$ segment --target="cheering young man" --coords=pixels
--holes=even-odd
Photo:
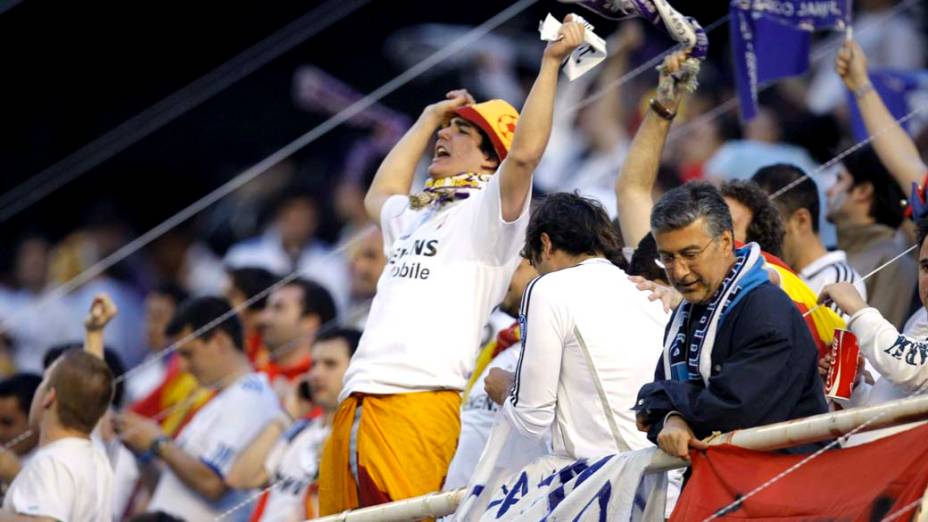
[[[453,455],[460,428],[460,391],[465,387],[481,331],[492,307],[501,300],[518,262],[527,224],[533,172],[545,149],[550,132],[555,92],[561,63],[584,39],[584,26],[567,18],[560,30],[560,38],[546,47],[538,77],[524,105],[522,117],[502,99],[476,104],[466,91],[450,91],[446,100],[430,105],[381,164],[364,201],[369,216],[380,223],[389,255],[360,345],[346,374],[340,404],[322,460],[320,478],[320,510],[322,515],[438,491]],[[425,191],[409,195],[415,167],[437,130],[437,139]]]

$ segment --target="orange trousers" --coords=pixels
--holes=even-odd
[[[331,434],[325,445],[319,471],[319,511],[321,516],[421,495],[440,490],[456,448],[460,430],[460,392],[448,390],[389,395],[352,394],[339,405],[333,422]]]

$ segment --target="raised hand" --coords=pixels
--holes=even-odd
[[[84,324],[87,331],[97,331],[102,330],[111,319],[117,315],[118,309],[110,297],[104,293],[96,295],[92,303],[88,314],[85,319]]]
[[[866,57],[862,49],[856,41],[852,40],[846,40],[836,56],[835,67],[837,73],[841,78],[848,89],[854,92],[865,87],[870,83],[867,71],[868,66]]]
[[[429,105],[424,109],[424,113],[428,114],[440,122],[446,122],[451,119],[455,110],[470,104],[476,103],[472,95],[466,89],[459,89],[446,92],[446,99]]]
[[[584,42],[585,27],[584,24],[573,21],[575,16],[568,14],[564,19],[563,24],[558,32],[558,37],[555,41],[549,42],[544,52],[544,57],[556,60],[559,62],[566,58],[570,53]]]

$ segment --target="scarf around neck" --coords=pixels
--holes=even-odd
[[[717,332],[728,313],[742,298],[765,282],[770,281],[764,266],[765,262],[759,246],[755,243],[750,243],[735,251],[736,261],[711,300],[705,305],[695,305],[685,301],[674,314],[671,326],[665,338],[663,362],[666,379],[682,381],[702,380],[707,386],[711,371],[711,355]],[[690,321],[696,321],[697,327],[691,339],[687,339]]]
[[[440,207],[448,203],[468,198],[471,191],[483,189],[491,178],[490,174],[464,173],[439,179],[430,178],[426,181],[424,189],[420,192],[409,195],[410,207],[415,210],[421,209],[433,204]]]

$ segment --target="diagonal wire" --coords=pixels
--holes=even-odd
[[[448,57],[474,43],[494,29],[534,4],[539,0],[520,0],[473,29],[450,44],[440,49],[369,94],[355,102],[235,177],[172,216],[160,224],[54,289],[34,304],[19,311],[0,323],[0,329],[7,329],[25,314],[42,308],[53,301],[61,298],[153,241],[196,214],[259,176],[278,163],[282,161],[409,82]]]
[[[304,275],[304,270],[297,269],[291,272],[270,286],[262,290],[184,337],[175,341],[145,361],[130,369],[114,380],[114,384],[124,381],[133,375],[152,365],[157,364],[160,360],[174,352],[177,348],[202,335],[278,289],[283,287]],[[322,259],[338,256],[360,240],[375,227],[369,226],[359,232],[326,254]],[[296,342],[296,338],[290,342]]]
[[[0,225],[43,198],[183,115],[306,40],[359,9],[372,0],[331,0],[315,8],[240,54],[126,121],[0,196]]]
[[[915,250],[918,246],[918,244],[913,244],[908,248],[862,277],[860,281],[865,281],[869,278],[890,265],[911,252]],[[805,317],[812,313],[819,308],[827,304],[823,302],[818,304],[804,313],[802,317]]]

